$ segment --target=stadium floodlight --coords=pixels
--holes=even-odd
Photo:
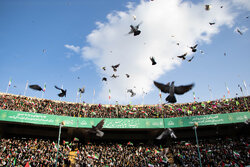
[[[197,130],[196,132],[198,125],[198,124],[196,121],[194,124],[193,130],[194,128],[196,140],[197,146],[198,155],[199,157],[200,167],[202,167],[201,159],[199,147],[198,141]]]
[[[61,127],[65,125],[65,122],[63,121],[59,123],[59,133],[58,138],[57,149],[57,153],[56,158],[55,167],[57,167],[58,155],[59,151],[59,147],[61,132]]]

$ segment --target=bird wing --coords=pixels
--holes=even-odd
[[[191,90],[194,85],[195,84],[190,84],[188,85],[182,85],[174,88],[174,93],[179,94],[180,95],[185,93],[190,90]]]
[[[38,85],[29,85],[29,89],[30,87],[31,89],[41,91],[43,89]]]
[[[114,68],[118,68],[120,64],[116,64],[118,65],[113,66]]]
[[[198,45],[197,43],[196,45],[191,48],[195,49]]]
[[[104,119],[102,119],[96,126],[97,131],[98,130],[101,130],[103,127],[104,123]]]
[[[63,89],[59,88],[60,87],[55,86],[56,89],[63,91]]]
[[[169,89],[170,89],[169,83],[168,83],[165,85],[161,83],[154,81],[154,85],[163,92],[165,93],[169,93]]]
[[[159,140],[163,139],[169,132],[167,131],[169,130],[165,130],[155,139]]]

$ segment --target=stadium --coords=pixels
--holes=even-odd
[[[250,0],[209,0],[203,1],[187,0],[32,0],[0,0],[0,112],[0,167],[250,167],[250,77],[249,54]]]
[[[0,161],[1,166],[96,166],[245,166],[250,165],[249,126],[249,121],[250,115],[247,106],[250,105],[250,97],[243,97],[211,101],[169,105],[101,105],[78,103],[73,103],[36,98],[10,94],[0,93],[1,148]],[[96,126],[104,118],[103,133],[103,137],[99,137],[90,132],[92,125]],[[169,128],[173,129],[176,138],[168,133],[159,140],[155,139],[164,131]]]

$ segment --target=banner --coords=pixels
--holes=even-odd
[[[104,128],[111,129],[149,129],[170,128],[174,128],[189,127],[193,126],[196,121],[200,126],[214,125],[223,124],[228,124],[244,122],[250,118],[250,112],[236,112],[238,113],[218,114],[186,117],[166,118],[165,119],[159,118],[105,118]],[[52,126],[58,126],[63,120],[65,123],[65,127],[84,128],[91,128],[93,124],[95,127],[103,118],[88,118],[74,117],[53,115],[45,114],[33,113],[17,111],[4,110],[0,110],[0,121],[4,121],[13,122],[33,124]]]

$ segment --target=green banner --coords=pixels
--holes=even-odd
[[[214,125],[221,124],[227,124],[244,122],[250,118],[250,112],[237,112],[239,113],[218,114],[198,116],[183,117],[169,118],[161,119],[163,118],[146,118],[148,119],[142,118],[105,118],[104,128],[115,129],[148,129],[169,128],[173,128],[188,127],[193,126],[196,121],[200,126]],[[16,122],[33,124],[54,126],[58,126],[60,122],[64,121],[66,127],[83,128],[90,128],[94,125],[96,125],[104,118],[88,118],[74,117],[43,114],[26,112],[5,110],[0,110],[0,121]]]
[[[222,124],[227,124],[244,122],[248,119],[250,118],[250,112],[239,112],[235,113],[221,114],[216,114],[199,116],[181,117],[183,118],[178,117],[174,118],[166,118],[164,119],[164,123],[166,128],[172,128],[185,127],[189,127],[194,125],[194,123],[198,123],[199,126],[215,125]]]

